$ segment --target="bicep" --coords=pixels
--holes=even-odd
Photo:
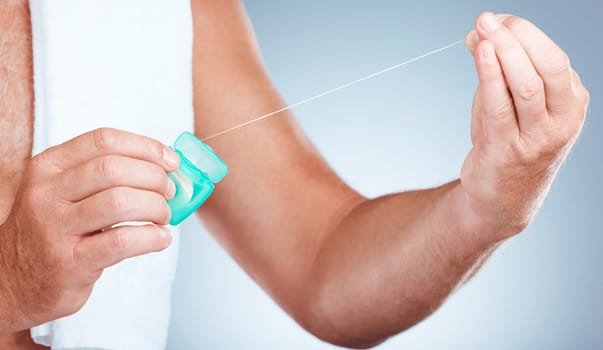
[[[276,117],[270,118],[207,141],[229,165],[230,173],[217,188],[216,192],[199,213],[212,232],[252,276],[262,280],[276,278],[279,273],[303,273],[304,267],[335,219],[362,198],[341,181],[321,157],[299,126],[290,112],[284,112]],[[194,69],[195,133],[202,138],[282,107],[285,103],[273,86],[263,67],[253,33],[243,7],[238,1],[193,0],[193,8],[195,28]],[[287,255],[289,269],[280,269],[276,266],[279,252]]]

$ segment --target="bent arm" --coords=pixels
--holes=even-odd
[[[495,246],[495,242],[480,239],[481,227],[464,213],[468,205],[458,181],[433,189],[392,195],[372,200],[364,198],[342,182],[321,157],[297,124],[289,112],[208,141],[230,166],[231,172],[199,213],[212,234],[250,275],[300,324],[320,338],[340,345],[368,347],[411,326],[433,312]],[[274,88],[264,70],[254,37],[242,5],[236,0],[221,1],[193,0],[194,26],[194,97],[197,135],[201,138],[281,107],[285,104]]]

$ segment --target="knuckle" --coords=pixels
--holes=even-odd
[[[96,148],[100,150],[111,150],[115,142],[115,138],[116,130],[109,128],[98,128],[92,132],[93,141]]]
[[[114,188],[110,193],[108,201],[109,201],[108,206],[111,211],[115,213],[125,213],[127,210],[127,191],[123,188]]]
[[[562,128],[559,130],[555,145],[560,149],[572,143],[577,138],[581,131],[583,126],[583,122],[581,121],[572,123],[567,126]]]
[[[526,100],[532,100],[539,96],[543,93],[544,89],[544,83],[541,77],[537,75],[535,75],[527,79],[521,83],[518,89],[518,95],[521,99]]]
[[[158,163],[161,163],[163,159],[164,153],[164,146],[162,145],[158,142],[153,141],[149,141],[147,147],[146,147],[149,153],[149,157],[153,160]]]
[[[116,178],[118,168],[116,164],[116,159],[110,156],[106,156],[98,158],[97,163],[97,171],[100,176],[107,179],[112,180]]]
[[[522,151],[523,153],[522,147],[514,143],[508,143],[504,148],[500,149],[500,154],[495,161],[497,168],[503,168],[517,163],[517,159],[522,159]]]
[[[583,86],[579,86],[581,87],[577,89],[577,94],[576,92],[578,99],[584,104],[582,105],[587,106],[590,102],[590,92]]]
[[[561,74],[568,72],[571,66],[569,56],[564,52],[560,50],[556,50],[556,52],[550,55],[549,62],[547,66],[545,66],[546,71],[550,74],[556,75]]]
[[[582,86],[581,78],[580,77],[578,73],[573,69],[571,69],[571,78],[573,86]]]
[[[117,229],[112,236],[110,242],[110,247],[112,251],[118,251],[118,252],[127,250],[127,249],[129,245],[129,241],[128,236],[125,229]]]
[[[523,164],[530,165],[536,163],[541,157],[541,150],[537,147],[529,149],[527,149],[520,153],[520,160]]]
[[[556,154],[568,144],[574,137],[576,130],[573,126],[571,127],[559,127],[558,130],[554,130],[546,143],[542,147],[544,156]]]
[[[570,128],[561,134],[555,139],[553,141],[551,145],[551,149],[549,153],[552,156],[560,154],[565,150],[572,147],[579,133],[579,128]]]
[[[511,163],[515,163],[515,159],[522,165],[526,166],[531,165],[537,162],[541,157],[541,152],[542,150],[534,141],[527,143],[523,141],[519,141],[509,148],[508,153],[508,159],[512,159]]]
[[[487,117],[491,117],[495,119],[496,120],[501,120],[509,118],[509,116],[514,115],[515,111],[514,106],[512,102],[506,101],[505,102],[495,105],[490,112],[489,112]]]

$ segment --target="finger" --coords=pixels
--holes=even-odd
[[[483,113],[481,113],[482,109],[481,102],[481,87],[478,87],[474,96],[473,101],[471,113],[472,117],[471,122],[471,139],[472,145],[476,145],[481,134],[483,129]]]
[[[530,22],[524,19],[513,16],[506,16],[503,23],[518,40],[528,55],[538,73],[543,78],[546,97],[546,103],[548,110],[556,112],[563,112],[572,109],[574,99],[572,93],[572,71],[569,59],[563,50],[543,32]]]
[[[479,101],[479,110],[474,115],[476,125],[482,128],[487,138],[489,143],[505,142],[516,136],[519,130],[512,99],[507,88],[503,71],[497,58],[493,44],[489,40],[484,40],[477,45],[475,52],[475,63],[480,83],[478,95]]]
[[[475,29],[473,30],[472,30],[466,35],[465,40],[465,44],[469,51],[473,54],[477,45],[481,39],[480,38]]]
[[[496,14],[496,17],[502,22],[504,22],[507,18],[513,16],[510,14],[505,14],[499,13],[501,14]]]
[[[575,87],[582,85],[581,79],[578,74],[575,70],[571,69],[571,78],[572,86]]]
[[[481,40],[475,29],[473,29],[466,35],[465,40],[465,44],[469,51],[473,54],[477,45],[480,41]],[[496,14],[496,15],[500,20],[504,22],[507,18],[511,16],[512,15],[506,14]]]
[[[70,169],[59,175],[61,179],[61,184],[59,188],[64,199],[73,202],[77,202],[94,194],[117,186],[129,187],[156,192],[168,198],[174,197],[175,186],[162,167],[150,162],[114,155],[109,155],[96,158]]]
[[[96,194],[77,203],[73,204],[73,217],[70,223],[72,225],[71,231],[77,234],[86,234],[92,232],[124,222],[151,222],[160,225],[165,225],[169,223],[171,214],[170,209],[164,197],[154,192],[135,189],[127,187],[115,187]]]
[[[536,130],[548,116],[546,108],[544,89],[542,79],[538,74],[526,52],[510,31],[500,21],[496,16],[490,13],[484,13],[478,18],[476,27],[478,33],[482,39],[489,40],[494,46],[499,61],[502,67],[506,81],[512,94],[519,124],[520,130],[525,131]]]
[[[75,259],[89,271],[97,271],[116,264],[125,259],[163,250],[169,247],[173,237],[167,228],[153,225],[144,225],[142,226],[122,226],[111,229],[98,234],[85,237],[76,244],[74,251]]]
[[[168,171],[174,170],[177,166],[179,161],[179,157],[173,150],[154,139],[119,130],[108,128],[100,128],[79,136],[60,145],[51,148],[44,152],[54,165],[63,170],[73,167],[85,161],[105,155],[119,155],[134,158],[151,162],[163,167]]]

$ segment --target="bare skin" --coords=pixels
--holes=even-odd
[[[375,199],[363,198],[335,175],[302,132],[291,113],[233,132],[227,137],[213,139],[210,143],[231,167],[231,172],[199,214],[213,235],[237,261],[299,324],[320,338],[338,345],[365,347],[375,345],[413,325],[429,315],[482,264],[486,257],[503,241],[522,231],[534,216],[582,126],[589,97],[562,50],[527,21],[510,16],[482,14],[466,42],[475,59],[480,82],[474,102],[472,136],[474,146],[463,167],[460,180],[433,189],[395,194]],[[1,228],[3,265],[0,269],[2,281],[0,331],[6,335],[76,311],[83,303],[103,268],[128,257],[164,248],[169,243],[152,224],[142,236],[129,227],[118,232],[97,231],[109,223],[131,218],[164,224],[167,217],[159,200],[170,195],[164,173],[173,168],[158,154],[139,153],[148,146],[160,149],[152,140],[112,130],[87,134],[29,161],[31,146],[31,57],[26,24],[0,29],[0,43],[7,38],[23,38],[16,47],[0,46],[0,68],[0,110],[11,123],[0,124],[1,138],[12,133],[16,125],[26,132],[1,147],[0,176],[14,180],[3,187],[1,204],[11,210]],[[192,0],[195,36],[194,73],[196,133],[200,138],[284,105],[265,72],[247,17],[239,1]],[[116,210],[108,213],[74,208],[95,208],[85,201],[115,192],[115,188],[130,188],[119,193]],[[76,174],[99,185],[67,192],[60,185]],[[101,215],[103,220],[93,225],[63,228],[60,218],[78,213],[85,223]],[[117,170],[124,167],[148,180],[133,184]],[[130,207],[128,202],[142,194],[152,197],[147,207]],[[11,18],[27,16],[26,7],[4,0],[13,12]],[[93,178],[93,169],[105,158],[111,158],[102,177]],[[121,247],[110,258],[92,252],[105,247]],[[94,140],[128,139],[129,149],[114,148],[115,143]],[[15,284],[19,270],[31,277]],[[47,287],[48,275],[61,282]],[[26,290],[39,291],[28,296],[14,297]],[[45,215],[28,217],[33,207]],[[43,311],[35,307],[41,300],[48,301]],[[67,155],[78,149],[77,159]],[[490,26],[483,25],[490,19],[496,19]],[[55,242],[37,246],[38,241]],[[24,254],[14,254],[13,246]]]

